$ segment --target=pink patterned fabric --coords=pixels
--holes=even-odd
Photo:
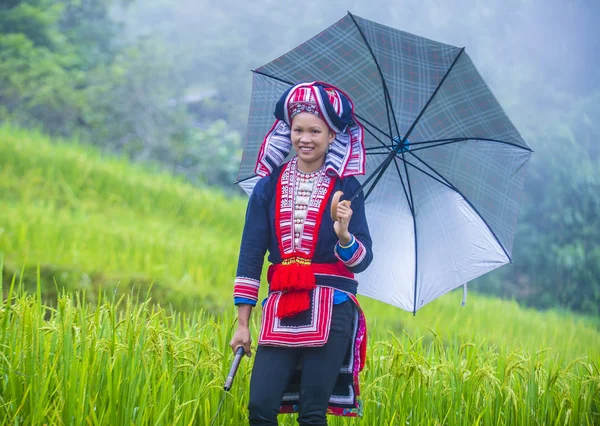
[[[249,299],[256,301],[258,300],[258,295],[259,291],[260,281],[255,279],[244,277],[236,277],[234,285],[234,297],[241,297]]]
[[[358,248],[354,254],[350,259],[346,260],[342,259],[339,255],[337,248],[338,247],[336,244],[334,251],[335,256],[347,266],[352,267],[358,265],[366,256],[366,249],[362,243],[356,238],[357,245],[358,243]]]
[[[311,293],[310,314],[305,316],[309,319],[302,324],[288,325],[276,315],[278,302],[279,304],[282,293],[271,294],[263,307],[261,330],[258,345],[267,345],[291,347],[315,347],[322,346],[328,341],[331,323],[334,288],[317,286]]]

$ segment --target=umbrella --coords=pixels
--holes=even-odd
[[[324,81],[338,87],[349,95],[354,102],[356,116],[365,127],[366,175],[360,177],[366,199],[365,207],[373,242],[374,259],[370,267],[359,276],[359,293],[393,305],[414,313],[429,302],[455,288],[466,285],[468,281],[510,262],[519,203],[527,164],[532,152],[499,104],[464,49],[410,34],[348,13],[345,17],[291,51],[253,71],[253,84],[246,143],[238,177],[239,185],[249,194],[258,179],[253,172],[261,141],[272,126],[274,107],[281,94],[292,85],[305,81]]]

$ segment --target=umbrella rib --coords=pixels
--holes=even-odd
[[[379,142],[382,146],[378,147],[373,147],[370,149],[378,149],[385,148],[389,148],[389,150],[390,152],[392,147],[390,144],[389,146],[387,145],[378,137],[370,130],[366,127],[363,127],[369,134]],[[370,150],[368,147],[365,151],[366,152]]]
[[[448,142],[457,141],[461,141],[468,138],[462,137],[458,138],[454,137],[455,138],[448,138],[432,140],[416,142],[410,142],[411,145],[421,145],[431,143]]]
[[[446,139],[434,141],[409,142],[408,146],[412,146],[439,143],[436,146],[458,142],[465,141],[470,138],[454,138],[450,139]],[[376,149],[380,149],[382,147],[370,147],[365,149],[365,151],[369,152]],[[393,149],[395,145],[387,145],[384,147],[388,148]],[[405,148],[405,150],[409,150],[411,148]],[[480,140],[476,138],[472,139]]]
[[[452,190],[456,190],[453,186],[446,182],[438,178],[424,170],[412,163],[406,160],[404,160],[406,164],[407,164],[412,167],[424,174],[435,180],[441,184],[447,187]]]
[[[377,174],[376,178],[365,195],[365,202],[386,170],[394,156],[390,154],[380,165],[375,171],[375,172],[368,177],[365,181],[350,198],[350,201],[352,201],[358,196],[360,192],[369,182]]]
[[[438,85],[425,105],[407,132],[403,137],[401,143],[398,145],[404,145],[405,141],[406,141],[429,106],[447,78],[463,52],[465,48],[463,46],[460,50],[453,62],[448,69]]]
[[[367,119],[361,116],[355,112],[355,116],[360,119],[363,123],[365,123],[369,125],[391,140],[392,138],[392,136],[383,131],[377,126],[368,121]]]
[[[256,177],[259,175],[255,174],[248,177],[241,179],[237,180],[232,184],[236,185],[251,179]]]
[[[504,253],[509,260],[510,263],[512,263],[512,258],[508,253],[504,246],[500,241],[498,237],[489,224],[469,199],[458,189],[442,175],[426,162],[414,153],[408,152],[428,168],[441,179],[446,182],[447,186],[460,195],[469,205],[484,223],[488,229],[495,239],[498,244],[502,249]]]
[[[396,152],[395,150],[390,152],[384,160],[379,165],[373,172],[360,186],[352,195],[348,200],[353,201],[372,179],[377,175],[376,181],[369,190],[367,197],[371,192],[374,185],[378,182],[381,177],[383,173],[387,168],[394,157]],[[365,198],[366,201],[366,195]]]
[[[417,293],[418,271],[418,237],[416,221],[416,212],[414,206],[415,206],[411,187],[410,178],[406,164],[405,156],[405,152],[402,152],[402,158],[406,175],[408,190],[412,207],[411,212],[413,223],[414,236],[414,240],[415,266],[414,285],[413,308],[413,315],[416,315],[417,307]]]
[[[401,174],[400,169],[397,162],[398,158],[395,158],[394,161],[395,166],[402,185],[405,196],[411,210],[411,215],[414,211],[413,206],[410,199],[405,186],[404,181]]]
[[[365,148],[366,153],[367,152],[370,152],[376,150],[378,150],[384,148],[388,149],[388,152],[392,150],[395,147],[392,145],[384,145],[386,144],[382,141],[378,139],[382,144],[382,146],[378,146]],[[378,153],[373,153],[376,154]],[[386,151],[385,153],[387,153]]]
[[[391,98],[383,73],[374,53],[371,46],[361,28],[358,24],[353,14],[348,12],[357,29],[369,51],[376,66],[381,79],[382,84],[385,96],[386,109],[389,128],[390,130],[390,135],[393,133],[390,119],[390,115],[389,110],[391,110],[397,136],[401,135],[400,134],[399,129],[392,103]]]
[[[253,73],[259,74],[264,76],[292,86],[295,84],[291,82],[275,76],[265,73],[261,71],[256,70],[252,70]]]
[[[528,147],[524,147],[514,143],[495,139],[471,137],[464,137],[460,138],[452,138],[410,143],[410,146],[430,144],[432,145],[423,146],[416,148],[408,148],[407,151],[413,152],[436,147],[462,142],[474,141],[477,142],[481,141],[486,142],[500,143],[518,148],[531,152],[534,152]],[[387,148],[391,150],[395,146],[391,145],[386,145],[379,147],[380,146],[366,148],[365,151],[370,152],[383,148]],[[371,153],[371,155],[386,154],[387,152],[382,153]]]
[[[431,141],[426,141],[414,143],[409,144],[412,146],[417,145],[432,144],[430,145],[421,147],[409,150],[413,151],[422,150],[445,145],[461,142],[475,141],[476,142],[480,141],[487,142],[499,143],[511,146],[532,152],[531,148],[522,146],[514,143],[500,140],[496,139],[487,138],[469,137],[465,137],[461,138],[456,138],[443,140]]]

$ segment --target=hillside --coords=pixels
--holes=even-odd
[[[39,265],[43,291],[47,298],[54,298],[57,289],[85,289],[89,298],[93,299],[99,288],[117,289],[119,293],[127,293],[136,288],[144,295],[151,285],[153,301],[184,311],[199,307],[218,313],[231,308],[231,284],[233,280],[246,202],[243,197],[227,197],[217,190],[196,188],[167,174],[130,164],[125,160],[103,156],[96,150],[86,146],[49,139],[41,134],[0,126],[0,191],[2,202],[0,213],[0,251],[4,258],[4,282],[8,283],[16,275],[24,280],[27,288],[34,288]],[[460,307],[460,294],[456,292],[441,298],[420,310],[416,316],[367,298],[360,298],[373,330],[372,337],[387,339],[388,332],[400,334],[407,333],[415,339],[440,335],[447,341],[476,341],[503,350],[526,349],[532,351],[543,349],[567,362],[582,355],[597,356],[600,352],[600,337],[597,320],[558,311],[539,312],[521,307],[514,302],[490,298],[471,293],[466,307]]]
[[[0,424],[209,424],[223,395],[221,386],[232,356],[227,344],[235,323],[231,288],[246,203],[245,198],[229,198],[215,190],[195,188],[168,175],[105,156],[85,146],[51,140],[41,134],[0,126],[0,287],[4,296],[0,308],[0,396]],[[424,307],[416,316],[367,298],[360,298],[369,323],[368,357],[363,377],[364,423],[372,426],[398,424],[596,424],[600,419],[600,337],[597,319],[556,311],[537,312],[513,302],[470,294],[466,308],[460,306],[461,293],[453,292]],[[219,424],[238,425],[245,422],[251,361],[243,361],[236,383],[220,414]],[[257,333],[259,315],[253,315],[252,333]],[[343,418],[330,419],[332,425],[348,424]],[[294,425],[294,417],[286,416],[281,424]],[[126,296],[138,291],[137,302]]]
[[[135,282],[145,287],[153,282],[155,292],[163,294],[169,302],[186,305],[196,300],[224,295],[234,276],[241,224],[245,210],[245,200],[228,198],[220,192],[198,189],[163,173],[148,171],[119,159],[104,157],[94,149],[47,139],[41,135],[5,127],[0,128],[0,191],[2,202],[0,213],[0,251],[5,255],[4,280],[25,267],[25,278],[31,282],[40,264],[44,288],[52,292],[54,280],[71,288],[95,289],[102,285],[111,286],[118,283],[126,288]]]

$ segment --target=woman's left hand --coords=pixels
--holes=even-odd
[[[339,203],[337,209],[337,221],[334,222],[334,230],[339,239],[341,244],[345,245],[349,244],[352,239],[352,237],[348,229],[351,218],[353,212],[350,206],[350,201],[346,200]]]

